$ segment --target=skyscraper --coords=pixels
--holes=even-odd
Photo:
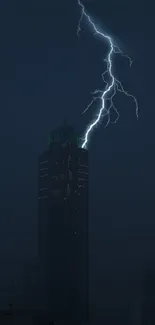
[[[89,285],[88,264],[88,188],[88,152],[78,146],[78,141],[73,128],[65,124],[62,128],[54,130],[51,134],[48,148],[39,158],[39,182],[38,203],[39,225],[39,256],[41,268],[41,277],[40,281],[42,285],[41,295],[46,308],[50,311],[54,320],[59,322],[79,324],[87,322],[88,318],[88,289]]]

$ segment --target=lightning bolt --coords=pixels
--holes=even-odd
[[[109,35],[105,34],[98,30],[95,24],[90,17],[86,12],[85,7],[80,0],[78,0],[78,4],[81,8],[81,14],[78,25],[77,32],[78,37],[81,31],[81,24],[84,17],[86,18],[88,22],[92,27],[95,35],[99,35],[105,40],[109,43],[110,48],[107,57],[104,61],[106,62],[107,66],[106,70],[102,74],[102,78],[105,85],[104,90],[98,90],[100,89],[95,90],[92,94],[94,95],[92,100],[86,108],[83,113],[85,113],[92,105],[96,100],[100,99],[101,103],[98,113],[95,120],[90,124],[86,130],[81,148],[86,148],[89,138],[90,134],[98,123],[100,123],[102,118],[105,116],[108,116],[106,126],[111,122],[112,123],[116,123],[119,117],[119,113],[117,109],[114,104],[113,99],[117,92],[122,93],[133,100],[135,104],[137,120],[138,118],[138,104],[137,100],[133,95],[128,93],[124,88],[122,84],[114,75],[112,70],[113,62],[112,60],[113,54],[119,54],[125,57],[129,60],[130,68],[132,64],[132,61],[130,57],[122,52],[122,50],[115,44],[114,44],[112,39]],[[112,122],[110,117],[112,108],[116,114],[116,119]],[[105,76],[108,76],[110,81],[106,81]],[[109,101],[109,105],[105,104]]]

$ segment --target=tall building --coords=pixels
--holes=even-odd
[[[39,225],[39,256],[41,268],[41,275],[40,284],[42,284],[41,295],[44,308],[49,310],[53,318],[57,323],[76,324],[80,324],[87,323],[88,319],[89,286],[88,263],[88,186],[88,152],[78,146],[78,140],[72,127],[65,125],[51,133],[48,149],[39,157],[39,180],[38,203]]]

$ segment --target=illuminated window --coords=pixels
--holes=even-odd
[[[72,180],[72,171],[69,170],[69,180]]]
[[[68,158],[68,169],[70,167],[71,157],[71,155],[69,155]]]
[[[37,198],[38,200],[43,199],[45,199],[49,197],[47,196],[42,196],[44,197],[39,197]]]
[[[71,192],[71,190],[69,184],[67,184],[67,189],[66,193],[67,191],[67,196],[70,196]]]
[[[52,180],[58,180],[58,176],[52,176]]]
[[[45,177],[49,175],[47,174],[43,174],[45,175],[40,175],[40,177]]]
[[[48,163],[48,160],[44,160],[46,161],[41,161],[40,164],[43,164]]]
[[[41,188],[40,191],[44,191],[49,189],[48,188]]]
[[[55,196],[59,196],[60,194],[60,190],[56,189],[52,190],[52,195]]]
[[[40,171],[47,170],[48,170],[47,166],[46,168],[41,168]]]

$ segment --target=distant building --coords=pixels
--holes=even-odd
[[[85,323],[88,319],[88,289],[89,285],[88,264],[88,166],[88,152],[78,146],[78,140],[72,127],[65,125],[63,127],[55,130],[51,134],[48,149],[39,158],[39,177],[38,204],[39,226],[39,256],[41,268],[41,277],[40,282],[42,285],[41,293],[42,301],[42,308],[49,309],[54,320],[61,323],[62,320],[68,324]]]
[[[32,315],[29,311],[26,312],[22,310],[14,310],[13,307],[10,306],[10,310],[2,311],[0,313],[0,324],[3,325],[36,325],[40,325],[40,324],[36,316]],[[42,324],[44,324],[43,322]]]
[[[144,292],[143,296],[142,313],[142,320],[141,324],[144,325],[150,325],[155,324],[155,266],[153,265],[149,266],[145,272],[144,281]]]

